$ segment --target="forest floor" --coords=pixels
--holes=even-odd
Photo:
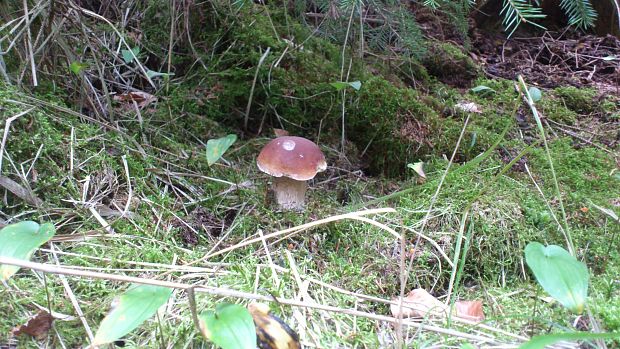
[[[246,305],[254,298],[276,297],[270,308],[297,332],[304,347],[333,348],[389,348],[403,338],[409,347],[516,347],[535,334],[577,331],[620,332],[620,119],[620,40],[571,32],[547,32],[537,37],[507,39],[500,33],[472,31],[470,51],[446,41],[430,47],[422,65],[405,58],[369,52],[362,55],[288,18],[255,5],[246,13],[211,21],[208,9],[196,16],[205,32],[187,44],[181,34],[173,37],[152,13],[124,32],[143,53],[123,59],[114,41],[97,32],[114,35],[110,28],[88,24],[92,33],[71,34],[102,52],[63,72],[40,69],[40,88],[28,89],[20,83],[0,83],[0,227],[23,220],[54,223],[58,233],[32,256],[33,261],[79,271],[89,271],[211,287],[218,292],[197,294],[197,310],[211,309],[223,301]],[[116,296],[129,287],[125,282],[22,270],[0,287],[0,348],[86,347]],[[278,128],[316,141],[326,156],[328,168],[310,181],[304,212],[283,212],[277,209],[270,191],[272,179],[255,166],[259,150],[276,134]],[[537,283],[524,260],[524,247],[532,241],[566,247],[569,240],[590,272],[587,308],[583,315],[575,315],[546,294]],[[161,311],[116,344],[125,347],[207,348],[211,346],[195,329],[186,292],[177,289]],[[395,298],[421,287],[442,302],[471,299],[483,303],[483,322],[429,316],[408,322],[401,335],[388,320]],[[37,337],[12,333],[44,308],[56,312],[53,328]],[[207,162],[207,141],[235,133],[237,140],[214,165]],[[516,78],[541,91],[534,108],[542,115],[539,126]],[[59,69],[58,57],[70,57],[71,35],[44,62]],[[30,75],[28,66],[15,61],[5,64],[13,79]],[[428,41],[433,42],[434,23],[422,21]],[[422,162],[424,177],[407,165]],[[360,81],[359,90],[350,84],[333,86],[333,82]],[[179,46],[174,55],[162,53],[168,47]],[[584,348],[602,343],[581,342]],[[101,16],[122,20],[104,11]],[[151,68],[144,75],[140,63]],[[189,25],[179,22],[179,33]]]

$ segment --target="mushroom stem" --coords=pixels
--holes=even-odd
[[[305,194],[307,187],[307,181],[299,181],[283,176],[281,177],[276,177],[273,185],[277,203],[280,209],[287,210],[296,210],[300,211],[304,209]]]

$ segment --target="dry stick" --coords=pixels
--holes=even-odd
[[[618,28],[620,32],[620,2],[617,0],[613,0],[616,9],[618,22]]]
[[[27,34],[27,42],[30,59],[31,70],[32,76],[33,86],[36,87],[38,86],[36,71],[36,65],[34,59],[34,52],[32,42],[32,37],[30,29],[30,25],[29,21],[27,0],[23,0],[24,13],[25,19],[25,23]]]
[[[35,109],[34,107],[31,108],[8,118],[5,123],[5,127],[3,136],[2,140],[0,144],[0,171],[2,168],[2,166],[4,150],[10,127],[11,123],[18,118],[26,114]]]
[[[156,86],[143,66],[138,59],[130,46],[128,45],[123,36],[113,24],[109,20],[102,16],[98,14],[78,6],[77,5],[77,10],[78,10],[89,16],[94,17],[103,21],[109,25],[117,35],[119,39],[126,48],[131,55],[133,59],[137,64],[139,68],[151,86],[151,87],[156,88]]]
[[[331,312],[367,318],[374,320],[395,323],[399,320],[393,317],[381,315],[354,310],[319,304],[310,304],[305,302],[282,298],[276,298],[272,296],[265,296],[239,291],[215,287],[205,286],[194,286],[176,282],[146,279],[144,278],[87,271],[75,270],[8,257],[0,257],[0,264],[6,264],[53,274],[71,275],[104,280],[150,285],[185,290],[192,288],[197,292],[201,292],[222,297],[230,297],[271,302],[293,306],[309,308]],[[408,320],[403,322],[404,325],[422,330],[423,329],[434,332],[451,336],[490,343],[501,343],[492,338],[479,335],[475,335],[454,330],[447,329],[432,325],[428,325]]]
[[[87,322],[86,318],[65,276],[59,273],[59,277],[72,304],[77,314],[85,329],[87,335],[91,343],[95,340],[91,329]],[[56,254],[56,250],[54,245],[52,242],[50,245],[50,250],[54,259],[56,265],[60,266],[59,260]]]
[[[122,213],[122,217],[125,217],[129,211],[131,202],[133,198],[133,192],[132,188],[130,175],[126,158],[126,155],[123,155],[122,158],[123,165],[125,170],[125,172],[127,179],[127,185],[128,189],[127,200],[124,210]]]
[[[271,256],[271,253],[265,239],[264,240],[264,235],[262,229],[258,229],[258,233],[261,239],[262,239],[262,243],[265,250],[266,256],[268,260],[270,269],[272,273],[272,276],[275,282],[277,288],[281,287],[280,286],[280,280],[275,269],[275,265]]]
[[[244,130],[248,131],[247,130],[248,126],[249,116],[253,95],[258,77],[259,70],[267,56],[270,52],[270,47],[267,48],[267,49],[260,58],[257,66],[256,69],[251,88],[247,106],[246,107],[244,122]]]
[[[187,264],[192,264],[196,262],[206,260],[215,256],[243,247],[268,239],[290,233],[297,233],[315,226],[332,222],[345,219],[358,219],[360,216],[384,213],[393,213],[397,211],[392,208],[382,208],[378,209],[373,209],[344,214],[333,216],[287,229],[279,231],[246,241],[237,244],[208,255],[198,260]]]
[[[450,159],[448,165],[441,178],[437,188],[432,198],[428,209],[422,222],[422,225],[420,229],[420,234],[423,234],[427,223],[429,219],[434,205],[436,201],[446,177],[452,165],[457,152],[459,148],[467,126],[470,119],[470,114],[468,114]],[[409,273],[411,271],[415,254],[412,253],[409,261],[407,270],[408,272],[405,276],[405,283],[407,282]],[[422,236],[418,235],[414,248],[416,248],[419,244],[421,237]],[[402,310],[402,301],[399,307],[399,312],[403,311]],[[453,268],[457,267],[456,263]]]
[[[351,27],[355,6],[353,6],[351,12],[345,36],[341,56],[342,54],[341,61],[341,69],[340,80],[344,82],[344,67],[346,48],[347,43]],[[341,151],[344,156],[345,152],[345,108],[346,88],[342,90],[342,111],[341,124],[342,122],[341,129],[342,127],[341,134]]]
[[[171,21],[170,25],[169,40],[168,50],[167,65],[167,74],[170,75],[171,69],[171,63],[173,46],[174,42],[175,24],[176,14],[175,16],[176,8],[176,0],[173,0],[171,10],[171,15],[170,19]],[[166,80],[166,94],[169,90],[170,80]]]

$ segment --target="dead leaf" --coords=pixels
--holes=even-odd
[[[289,132],[285,130],[276,128],[273,128],[273,131],[276,137],[288,136],[289,134]]]
[[[412,164],[408,164],[407,166],[415,171],[420,177],[425,178],[426,178],[426,176],[423,168],[424,164],[423,160]]]
[[[136,102],[139,108],[142,109],[151,103],[157,100],[155,96],[145,92],[141,91],[133,91],[124,94],[116,95],[113,98],[114,100],[119,102],[133,104],[133,102]]]
[[[259,303],[252,303],[247,307],[253,319],[256,329],[257,339],[259,348],[270,349],[301,349],[298,334],[292,329],[280,318],[272,314],[267,304]]]
[[[402,302],[402,308],[400,308],[398,304],[391,304],[390,307],[391,312],[394,317],[398,317],[402,314],[402,318],[413,317],[426,317],[427,315],[438,316],[445,316],[447,310],[447,306],[423,289],[418,288],[409,292]],[[398,298],[394,300],[398,303]]]
[[[31,190],[22,186],[8,177],[0,175],[0,186],[6,189],[30,205],[38,207],[42,205],[43,201],[36,196]]]
[[[478,105],[473,102],[467,102],[461,101],[463,102],[459,102],[454,106],[457,111],[460,111],[468,113],[482,113]]]
[[[44,310],[40,310],[35,316],[30,319],[24,324],[13,328],[12,333],[15,336],[23,334],[27,334],[36,338],[40,339],[46,336],[51,326],[54,319],[52,315],[48,312]]]
[[[476,300],[474,301],[455,301],[455,308],[456,316],[460,318],[476,322],[482,322],[485,318],[483,310],[483,306],[482,301]]]
[[[403,299],[402,308],[399,313],[399,304],[391,304],[390,308],[393,316],[398,317],[401,313],[403,318],[411,317],[418,318],[430,316],[439,317],[447,317],[449,307],[423,289],[418,288],[413,290]],[[484,320],[483,305],[481,301],[455,301],[454,316],[463,319],[471,321],[479,322]],[[393,300],[398,302],[398,299]]]

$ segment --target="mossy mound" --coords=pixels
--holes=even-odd
[[[279,12],[263,6],[248,6],[233,17],[218,16],[217,30],[202,36],[202,46],[217,51],[218,55],[202,55],[203,61],[212,73],[197,72],[188,74],[191,78],[174,88],[169,95],[168,103],[173,115],[188,115],[177,120],[179,124],[209,135],[212,123],[195,120],[208,119],[232,130],[243,130],[246,137],[262,134],[271,135],[271,127],[282,128],[293,134],[314,138],[320,133],[322,142],[340,149],[344,105],[344,135],[357,148],[351,152],[364,154],[363,164],[372,174],[403,175],[407,163],[431,154],[451,154],[462,127],[464,115],[445,114],[446,108],[458,101],[459,91],[450,91],[450,100],[444,101],[442,96],[428,95],[406,86],[423,84],[432,87],[433,82],[429,72],[439,79],[450,78],[457,85],[468,84],[479,72],[469,57],[454,45],[438,44],[422,64],[411,58],[393,66],[380,60],[368,61],[352,59],[352,53],[347,49],[343,60],[343,50],[324,39],[316,37],[305,27],[291,22],[285,27],[279,26],[284,20]],[[459,160],[465,160],[477,154],[494,141],[491,133],[497,131],[497,115],[473,118],[466,132],[467,146],[459,151]],[[347,76],[347,81],[361,81],[360,91],[348,88],[345,95],[331,84],[345,79],[342,74]]]
[[[470,87],[473,80],[480,74],[480,70],[470,57],[455,45],[448,43],[435,43],[429,47],[429,51],[423,60],[423,64],[431,75],[436,77],[440,81],[449,85],[459,87]]]
[[[595,111],[596,107],[596,103],[597,91],[591,88],[578,88],[571,86],[567,86],[565,87],[559,87],[554,89],[554,93],[561,99],[566,107],[567,108],[572,111],[579,114],[589,114]]]

